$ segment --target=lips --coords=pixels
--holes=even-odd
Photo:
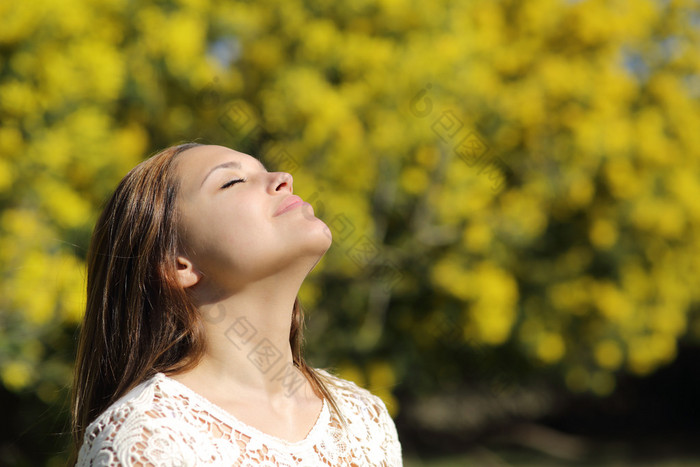
[[[304,201],[298,196],[294,195],[290,195],[284,199],[279,206],[274,215],[277,216],[291,209],[304,203]]]

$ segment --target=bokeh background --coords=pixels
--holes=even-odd
[[[113,0],[0,0],[0,465],[63,465],[68,441],[67,402],[77,329],[84,307],[85,257],[91,231],[101,205],[126,171],[156,150],[187,140],[228,146],[261,158],[270,169],[291,172],[296,193],[308,200],[334,233],[334,244],[299,292],[307,315],[307,355],[314,366],[327,367],[375,392],[385,401],[397,423],[407,465],[698,465],[700,316],[700,3],[688,0],[373,0],[147,1]]]

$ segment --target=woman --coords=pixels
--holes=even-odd
[[[329,228],[313,214],[313,208],[292,193],[292,175],[267,171],[256,158],[222,147],[190,143],[168,148],[135,167],[120,183],[96,224],[88,257],[88,298],[79,344],[72,400],[72,415],[78,465],[138,466],[183,465],[401,465],[401,450],[394,424],[381,400],[362,388],[307,365],[301,353],[303,315],[296,295],[304,279],[332,243]]]

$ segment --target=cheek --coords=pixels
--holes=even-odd
[[[203,268],[215,268],[224,267],[229,270],[233,269],[243,271],[249,269],[257,263],[265,262],[267,256],[274,254],[275,246],[279,243],[276,239],[272,223],[258,210],[252,207],[238,206],[234,209],[222,209],[215,212],[202,212],[200,217],[191,228],[187,241],[190,249]]]

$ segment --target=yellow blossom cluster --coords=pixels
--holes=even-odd
[[[356,351],[357,359],[344,370],[376,389],[395,411],[392,389],[421,365],[438,365],[440,340],[427,337],[423,326],[432,316],[449,314],[462,345],[516,346],[534,365],[556,368],[569,389],[605,395],[614,389],[617,371],[646,375],[674,359],[679,339],[700,337],[700,318],[690,312],[700,299],[700,132],[700,64],[697,2],[510,0],[447,1],[359,0],[344,2],[181,0],[166,2],[43,0],[0,4],[0,382],[10,390],[32,390],[47,400],[67,383],[70,366],[68,349],[84,300],[84,260],[91,229],[102,203],[120,178],[141,159],[159,148],[190,139],[227,145],[262,158],[270,168],[292,172],[297,193],[310,200],[333,234],[334,244],[300,293],[311,319],[309,348],[328,362]],[[361,336],[361,350],[354,350],[353,335]]]

